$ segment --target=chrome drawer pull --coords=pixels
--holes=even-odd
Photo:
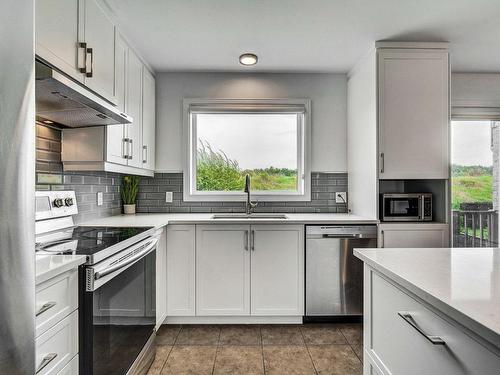
[[[50,309],[56,305],[56,302],[48,302],[43,305],[42,305],[38,311],[36,311],[35,316],[37,317],[43,313]]]
[[[411,314],[407,312],[398,312],[398,315],[403,319],[409,324],[423,336],[434,345],[446,345],[445,341],[438,336],[430,335],[426,334],[418,325]]]
[[[43,358],[41,363],[40,364],[37,368],[35,374],[37,374],[41,371],[50,363],[57,357],[57,353],[49,353]]]

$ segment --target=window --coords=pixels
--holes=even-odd
[[[199,201],[207,200],[238,201],[246,199],[244,192],[245,176],[249,175],[251,179],[251,191],[253,196],[262,201],[293,200],[310,200],[310,173],[308,161],[309,121],[309,100],[189,100],[184,100],[185,118],[186,167],[184,175],[184,200]]]

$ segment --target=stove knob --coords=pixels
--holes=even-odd
[[[66,206],[70,207],[71,206],[74,204],[73,199],[74,198],[65,198],[64,202]]]
[[[54,198],[53,205],[58,208],[59,208],[63,206],[64,204],[63,200],[60,198],[56,198],[55,200]]]

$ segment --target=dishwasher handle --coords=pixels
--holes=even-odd
[[[322,234],[321,237],[324,238],[329,238],[348,239],[359,239],[364,237],[360,234]]]

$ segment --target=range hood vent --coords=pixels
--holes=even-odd
[[[52,123],[69,127],[84,127],[123,124],[131,123],[134,120],[129,116],[121,112],[115,107],[86,88],[50,67],[36,60],[36,116],[38,121],[48,123]]]

